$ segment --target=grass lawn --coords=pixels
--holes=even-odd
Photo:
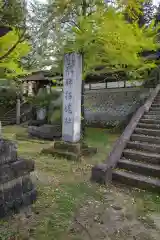
[[[82,159],[82,162],[75,162],[64,160],[66,159],[55,158],[50,155],[41,155],[39,152],[53,142],[32,140],[25,139],[17,140],[19,155],[36,160],[35,161],[36,167],[33,176],[38,192],[38,198],[35,204],[30,208],[17,215],[6,220],[1,221],[0,230],[0,240],[52,240],[62,240],[99,239],[130,239],[128,238],[115,238],[119,235],[113,235],[113,237],[108,238],[96,237],[97,232],[105,232],[100,229],[94,231],[98,225],[96,227],[88,225],[93,236],[88,232],[87,228],[76,219],[76,222],[81,226],[81,230],[76,232],[72,226],[75,215],[79,209],[82,209],[83,217],[82,221],[84,224],[86,218],[94,220],[95,216],[85,215],[98,209],[103,207],[106,210],[101,212],[110,211],[108,207],[112,204],[106,198],[106,196],[111,198],[113,202],[117,201],[122,204],[125,202],[125,211],[128,213],[131,209],[131,215],[136,212],[136,219],[144,224],[150,224],[154,222],[145,215],[150,211],[154,213],[160,212],[160,204],[159,197],[155,195],[137,191],[130,191],[112,186],[105,187],[94,184],[89,181],[92,167],[95,163],[105,160],[113,144],[119,135],[108,130],[96,129],[87,129],[87,143],[98,148],[98,152],[94,157]],[[3,136],[9,139],[16,140],[16,134],[22,135],[26,135],[25,128],[12,126],[3,128]],[[92,211],[89,204],[94,203]],[[131,203],[131,199],[135,199]]]

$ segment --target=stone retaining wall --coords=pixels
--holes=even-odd
[[[85,114],[86,124],[90,126],[102,126],[111,125],[113,126],[118,125],[128,120],[130,117],[144,102],[148,97],[150,93],[149,89],[140,88],[136,87],[137,88],[106,89],[85,91]]]
[[[8,140],[1,139],[0,142],[0,218],[11,214],[14,212],[18,212],[22,206],[26,206],[32,204],[36,199],[36,191],[32,182],[30,178],[30,172],[34,171],[34,161],[21,158],[17,156],[17,149],[16,144]]]

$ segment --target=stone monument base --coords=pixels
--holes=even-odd
[[[66,158],[66,159],[71,160],[77,161],[81,159],[82,156],[92,156],[97,153],[97,149],[93,147],[90,147],[86,144],[81,142],[75,143],[66,142],[62,141],[55,141],[53,145],[48,148],[42,150],[41,153],[46,154],[50,154],[54,156]]]

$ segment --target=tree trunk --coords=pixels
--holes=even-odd
[[[0,138],[2,138],[2,124],[0,120]]]
[[[20,99],[17,99],[16,110],[16,124],[19,125],[20,123]]]
[[[84,88],[85,82],[86,81],[82,80],[82,91],[81,95],[82,93],[81,98],[81,116],[82,114],[81,126],[82,140],[84,140],[85,136],[85,115],[84,100]]]

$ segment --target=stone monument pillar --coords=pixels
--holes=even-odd
[[[63,112],[62,137],[63,141],[68,142],[79,142],[81,137],[81,96],[82,74],[82,57],[80,54],[74,53],[69,53],[71,54],[66,54],[64,58],[64,70],[63,79],[64,77],[63,84]]]
[[[77,53],[68,53],[70,54],[65,54],[64,59],[64,63],[63,86],[63,99],[62,134],[62,141],[55,141],[53,146],[49,148],[42,150],[42,153],[51,154],[55,156],[56,155],[72,160],[79,160],[82,155],[90,155],[95,154],[97,150],[95,148],[89,147],[81,141],[81,105],[82,83],[82,55]]]

